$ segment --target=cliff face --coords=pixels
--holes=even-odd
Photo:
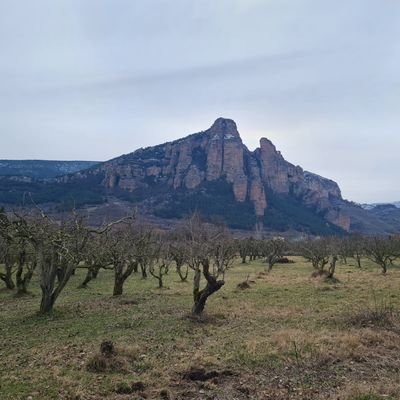
[[[344,215],[336,205],[342,201],[340,190],[336,183],[320,176],[303,171],[301,167],[293,165],[286,161],[267,138],[260,139],[260,147],[251,153],[243,144],[234,120],[218,118],[209,129],[176,141],[157,146],[139,150],[104,163],[98,167],[82,174],[95,174],[100,172],[104,174],[103,184],[108,190],[119,189],[131,192],[142,191],[155,186],[169,187],[173,191],[179,190],[194,191],[206,183],[224,180],[231,185],[235,201],[239,203],[250,202],[253,206],[255,215],[260,221],[269,211],[268,203],[269,194],[292,197],[321,215],[329,222],[345,230],[350,229],[350,219]]]

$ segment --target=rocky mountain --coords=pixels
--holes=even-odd
[[[260,147],[253,151],[248,150],[242,141],[234,121],[229,119],[218,118],[208,130],[171,142],[135,151],[76,174],[61,178],[60,181],[69,184],[87,179],[96,180],[110,194],[141,203],[145,209],[161,217],[178,218],[196,209],[212,217],[222,217],[232,226],[251,228],[255,226],[283,230],[291,229],[329,232],[350,231],[350,216],[340,210],[340,204],[344,202],[338,185],[333,181],[306,171],[286,161],[270,140],[263,137],[260,141]]]
[[[0,182],[0,203],[13,204],[28,190],[36,203],[53,203],[62,206],[83,206],[89,204],[134,204],[145,214],[154,217],[172,220],[181,218],[197,210],[211,220],[223,220],[231,227],[251,230],[288,231],[298,231],[316,234],[338,234],[347,232],[382,233],[392,232],[399,228],[389,224],[379,216],[343,199],[339,187],[336,182],[307,171],[286,161],[271,141],[265,138],[260,138],[260,147],[252,152],[242,143],[235,121],[219,117],[209,129],[177,140],[152,147],[142,148],[111,160],[91,166],[84,170],[59,177],[50,182],[14,182],[6,181]]]
[[[99,163],[94,161],[60,161],[38,160],[0,160],[0,176],[9,176],[30,178],[37,179],[48,179],[80,171]]]

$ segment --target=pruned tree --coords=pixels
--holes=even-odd
[[[357,263],[358,268],[362,268],[362,264],[361,262],[363,257],[365,253],[364,248],[365,248],[364,243],[364,239],[362,236],[358,235],[353,235],[347,240],[349,241],[351,257],[355,259]]]
[[[189,267],[194,271],[193,288],[193,301],[192,314],[200,316],[203,312],[208,298],[220,289],[225,283],[224,279],[217,279],[221,277],[224,278],[225,272],[233,262],[236,255],[235,247],[229,234],[225,228],[221,226],[217,227],[205,224],[197,213],[186,219],[183,226],[185,234],[186,257]],[[206,281],[206,286],[202,289],[200,288],[202,274]]]
[[[0,278],[4,283],[7,289],[11,290],[15,289],[15,284],[13,279],[13,275],[16,269],[13,260],[12,247],[15,241],[15,237],[13,234],[13,225],[9,217],[5,213],[3,208],[0,211],[0,264],[3,264],[4,268],[4,272],[0,270]]]
[[[153,237],[152,228],[144,225],[136,221],[135,223],[131,222],[126,224],[108,232],[106,242],[104,248],[110,263],[113,267],[114,273],[114,284],[113,295],[118,296],[123,294],[123,287],[125,282],[137,269],[139,265],[147,270],[149,265],[153,260],[154,255],[152,253],[151,248]]]
[[[152,249],[153,258],[149,265],[149,272],[153,277],[157,279],[158,283],[158,288],[164,288],[163,281],[164,276],[168,274],[169,268],[173,260],[173,255],[171,251],[171,245],[166,239],[163,235],[159,235],[155,240]]]
[[[367,258],[381,267],[383,274],[387,274],[388,268],[396,259],[400,257],[400,241],[399,237],[391,236],[387,237],[383,237],[385,236],[377,237],[364,238],[364,251]]]
[[[336,268],[336,264],[338,259],[337,250],[337,243],[335,238],[321,238],[319,239],[309,239],[299,243],[298,246],[300,253],[307,261],[311,263],[315,271],[314,270],[313,276],[325,276],[328,278],[333,278]],[[325,271],[325,267],[329,264],[329,269]]]
[[[189,268],[186,262],[186,258],[185,237],[183,230],[176,229],[169,234],[170,250],[171,256],[176,266],[176,271],[181,281],[182,282],[186,282],[188,277]]]
[[[113,296],[119,296],[123,294],[123,287],[125,282],[134,271],[134,263],[128,263],[129,253],[132,252],[133,240],[131,230],[119,228],[106,233],[107,241],[106,239],[105,250],[110,263],[113,267],[114,275],[114,281]]]
[[[139,267],[142,275],[142,279],[147,279],[147,274],[149,266],[153,261],[154,256],[151,250],[151,247],[154,239],[153,235],[154,228],[141,222],[138,222],[136,226],[136,234],[134,240],[135,241],[134,246],[134,257],[135,261]]]
[[[106,252],[106,235],[95,235],[93,234],[87,245],[84,257],[84,266],[87,270],[86,274],[84,279],[78,288],[87,288],[87,285],[93,280],[97,278],[100,269],[112,269],[112,264]]]
[[[36,214],[28,216],[16,215],[16,219],[17,233],[19,238],[29,243],[32,246],[35,259],[32,263],[37,266],[40,287],[42,292],[40,308],[40,312],[45,314],[51,312],[57,299],[67,284],[75,270],[84,259],[85,249],[92,234],[96,233],[101,234],[109,230],[115,224],[119,223],[119,221],[110,224],[98,230],[90,228],[87,224],[86,219],[74,212],[60,223],[53,220],[40,210],[35,210]]]
[[[262,241],[260,245],[261,247],[261,251],[267,265],[267,271],[270,272],[275,264],[282,258],[287,247],[285,239],[281,238],[273,238],[275,239],[266,240]]]
[[[259,245],[258,241],[251,237],[249,238],[242,239],[236,241],[240,256],[243,264],[247,263],[247,258],[249,258],[249,261],[253,261],[256,257],[258,252],[259,246],[257,245]]]

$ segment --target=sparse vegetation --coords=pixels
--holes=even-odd
[[[12,282],[22,265],[21,277],[30,274],[29,296],[14,296],[15,289],[5,287],[0,292],[0,333],[3,345],[0,350],[0,376],[2,399],[123,399],[132,397],[182,399],[215,398],[260,399],[326,399],[399,398],[398,376],[400,343],[399,296],[400,272],[393,257],[389,277],[380,273],[370,258],[362,258],[362,270],[350,245],[337,238],[327,238],[291,243],[282,238],[263,240],[234,240],[224,226],[211,226],[196,215],[186,219],[174,232],[160,232],[133,219],[95,229],[86,227],[83,219],[73,214],[61,224],[55,224],[44,215],[7,217],[3,212],[1,221],[2,257],[1,272],[6,275],[9,262]],[[312,270],[326,279],[309,279]],[[43,308],[48,299],[53,300],[50,308]],[[170,266],[173,261],[179,269],[176,273]],[[268,268],[270,255],[275,269]],[[302,250],[305,258],[293,255]],[[186,280],[193,281],[193,286],[181,283]]]
[[[220,292],[207,306],[207,313],[200,322],[184,317],[192,303],[193,294],[190,285],[182,285],[179,276],[171,271],[164,278],[169,290],[160,292],[150,279],[144,280],[134,273],[125,283],[123,297],[112,298],[113,270],[101,269],[94,283],[85,291],[77,288],[87,272],[79,267],[58,299],[57,307],[51,316],[36,316],[40,293],[36,274],[32,277],[31,296],[16,299],[7,290],[0,291],[2,345],[0,362],[2,399],[61,399],[130,398],[136,394],[158,399],[162,390],[172,398],[198,399],[204,397],[250,399],[329,399],[382,398],[397,399],[400,395],[396,382],[399,363],[397,355],[400,350],[398,324],[400,271],[393,267],[387,280],[367,258],[363,260],[363,269],[359,270],[357,265],[338,263],[336,273],[341,283],[333,286],[310,278],[310,266],[301,257],[293,257],[296,263],[276,267],[270,275],[259,275],[264,269],[263,258],[244,264],[237,258]],[[391,324],[349,323],[343,316],[355,316],[364,309],[375,309],[371,286],[376,296],[379,311],[380,298],[387,300]],[[115,348],[114,364],[105,362],[99,347],[104,340],[112,341]],[[219,375],[204,381],[183,379],[197,368],[204,376]],[[252,289],[243,291],[236,287],[249,276]],[[136,382],[141,382],[140,390],[134,391]],[[194,273],[190,270],[189,279],[193,279]]]

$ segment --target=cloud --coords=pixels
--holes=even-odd
[[[400,44],[399,3],[388,0],[373,2],[354,0],[323,2],[312,0],[289,1],[207,0],[201,2],[149,0],[144,2],[95,0],[40,0],[33,2],[4,0],[0,6],[0,129],[2,137],[1,158],[107,159],[143,146],[152,145],[205,129],[220,115],[236,120],[245,143],[251,148],[257,147],[259,136],[269,136],[289,161],[338,181],[346,197],[362,202],[399,199],[397,160],[400,92]]]

